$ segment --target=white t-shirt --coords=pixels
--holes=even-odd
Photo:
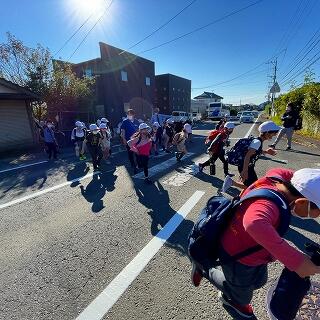
[[[257,150],[259,150],[259,149],[261,146],[261,141],[258,139],[253,139],[253,140],[249,146],[249,148]]]
[[[189,123],[185,123],[187,124],[184,124],[184,129],[185,129],[187,133],[192,133],[192,127]]]

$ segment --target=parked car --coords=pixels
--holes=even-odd
[[[240,118],[243,112],[238,112],[236,118],[237,116],[237,120],[240,120]]]
[[[241,122],[239,123],[249,123],[254,122],[254,116],[251,111],[244,111],[241,116],[239,121]]]
[[[254,118],[258,118],[260,112],[255,110],[250,112],[253,114]]]

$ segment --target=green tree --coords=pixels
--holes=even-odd
[[[11,33],[7,32],[7,37],[6,42],[0,44],[0,75],[6,79],[30,90],[41,96],[38,101],[32,103],[34,115],[36,119],[41,120],[45,115],[48,107],[53,108],[58,111],[62,111],[68,109],[76,110],[76,106],[86,101],[92,101],[95,78],[78,78],[72,69],[70,64],[63,63],[53,66],[51,52],[39,44],[34,48],[27,47],[22,41],[15,38]]]

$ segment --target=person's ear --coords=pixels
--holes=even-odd
[[[309,200],[308,200],[305,198],[299,198],[294,201],[294,212],[298,215],[302,217],[306,217],[308,216]]]

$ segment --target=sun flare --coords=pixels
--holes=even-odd
[[[91,14],[99,14],[103,12],[107,5],[108,4],[106,0],[68,0],[68,7],[72,10],[77,13],[77,15],[84,18]]]

